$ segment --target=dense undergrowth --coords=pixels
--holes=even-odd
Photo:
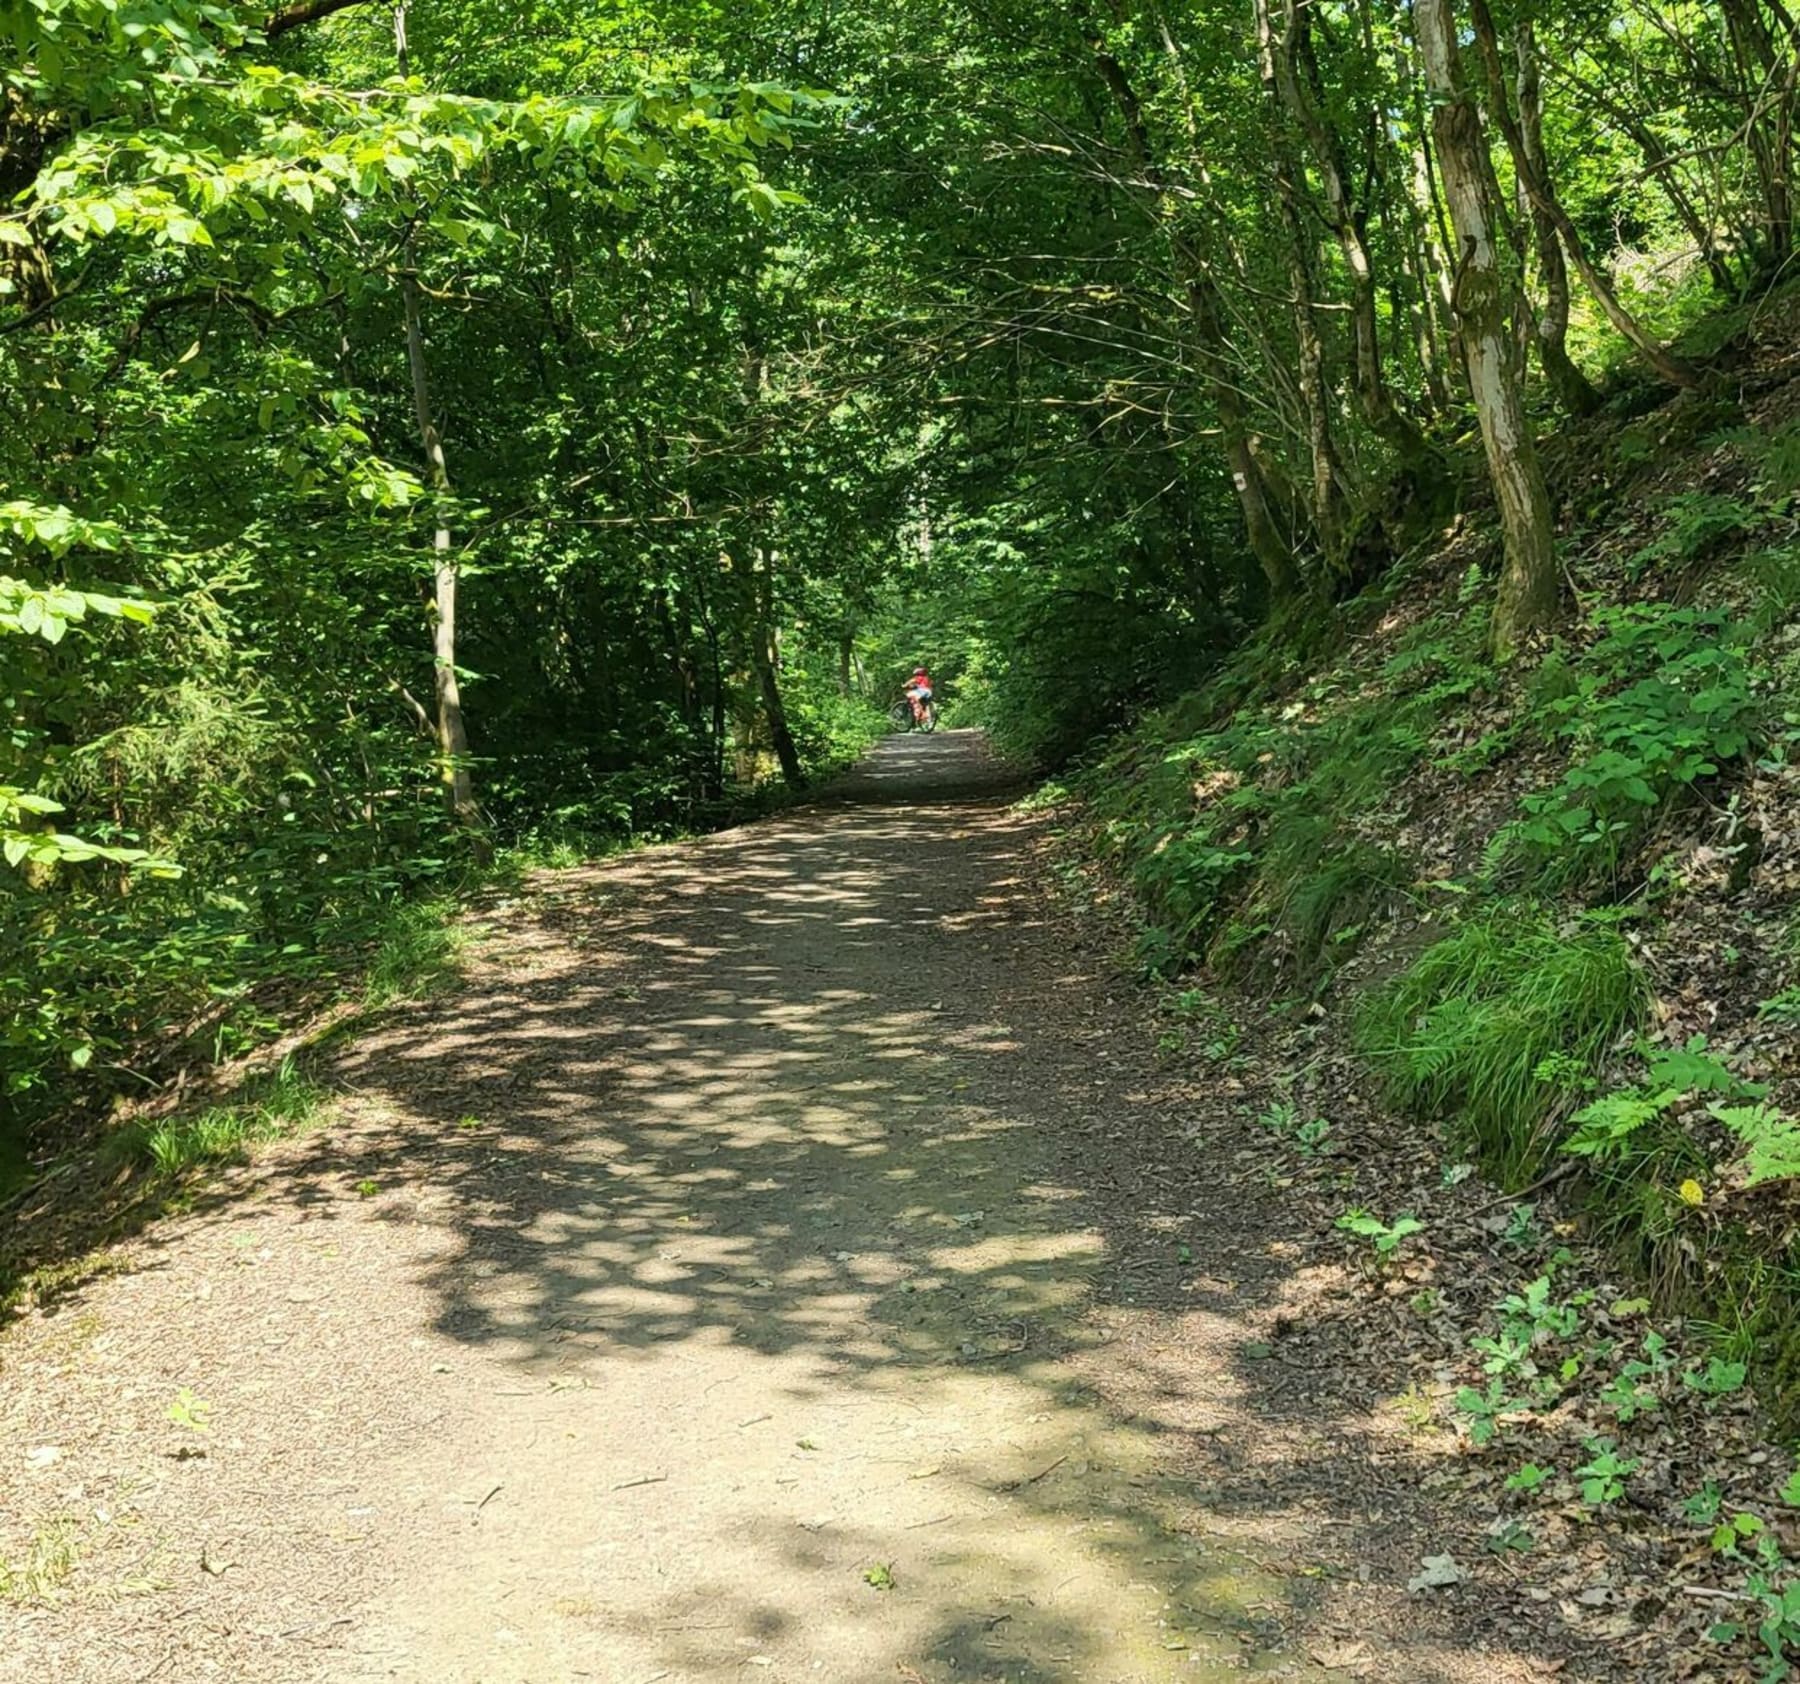
[[[673,806],[649,791],[567,800],[536,818],[498,811],[486,847],[472,848],[424,801],[406,801],[406,826],[338,824],[295,800],[270,841],[239,851],[215,808],[187,812],[160,841],[190,868],[117,896],[104,881],[83,895],[66,881],[15,885],[0,936],[0,1089],[0,1199],[23,1190],[58,1163],[72,1160],[151,1170],[164,1184],[282,1132],[311,1107],[289,1103],[306,1085],[290,1064],[279,1078],[253,1076],[245,1092],[195,1112],[165,1103],[195,1073],[258,1067],[257,1051],[313,1019],[341,1028],[350,1017],[427,990],[454,968],[466,911],[485,895],[517,885],[536,867],[566,867],[639,845],[742,821],[792,800],[794,794],[754,756],[714,801]],[[809,776],[823,780],[859,756],[884,726],[872,701],[796,687],[793,718]],[[78,1127],[84,1108],[96,1126],[109,1114],[145,1117],[114,1128]]]
[[[1479,511],[1412,555],[1375,590],[1303,629],[1264,634],[1196,690],[1147,717],[1072,777],[1097,852],[1128,878],[1143,916],[1135,962],[1157,980],[1202,973],[1295,1020],[1323,1017],[1390,1102],[1395,1126],[1434,1130],[1452,1161],[1473,1157],[1510,1189],[1564,1180],[1596,1231],[1651,1284],[1659,1303],[1730,1330],[1781,1420],[1800,1424],[1800,1071],[1791,1040],[1800,963],[1800,875],[1791,838],[1800,815],[1800,645],[1795,626],[1800,435],[1785,385],[1747,382],[1736,398],[1587,421],[1569,444],[1563,490],[1578,612],[1524,660],[1498,670],[1484,658],[1483,575],[1497,548]],[[1759,355],[1778,362],[1786,341],[1771,327]]]

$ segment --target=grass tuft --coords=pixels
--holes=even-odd
[[[9,1558],[0,1555],[0,1602],[35,1604],[48,1601],[71,1579],[81,1555],[76,1525],[66,1519],[55,1519],[36,1527],[22,1555]]]
[[[1518,1185],[1541,1166],[1572,1103],[1587,1090],[1621,1036],[1641,1023],[1649,993],[1624,941],[1612,930],[1592,927],[1565,934],[1535,912],[1504,908],[1467,922],[1421,955],[1409,969],[1370,999],[1358,1027],[1363,1052],[1384,1076],[1394,1099],[1411,1111],[1447,1120],[1505,1181]]]
[[[324,1092],[300,1073],[290,1058],[252,1099],[187,1115],[136,1121],[111,1133],[100,1146],[101,1162],[108,1167],[147,1171],[160,1180],[176,1180],[195,1168],[241,1160],[255,1144],[294,1134],[313,1121],[323,1104]]]
[[[1296,812],[1274,826],[1260,866],[1258,887],[1245,920],[1247,932],[1257,942],[1270,935],[1277,939],[1264,964],[1285,963],[1296,982],[1314,988],[1355,951],[1368,927],[1380,920],[1412,876],[1404,860],[1392,850],[1347,837],[1327,818],[1306,818]],[[1232,955],[1221,951],[1214,957],[1228,965]]]
[[[366,1003],[374,1009],[430,991],[455,976],[467,936],[454,920],[458,908],[455,899],[434,898],[398,904],[390,915],[368,968],[364,984]]]

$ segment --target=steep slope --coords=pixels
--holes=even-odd
[[[1138,968],[1162,989],[1168,1051],[1241,1086],[1244,1115],[1261,1121],[1269,1172],[1310,1208],[1318,1255],[1364,1258],[1387,1336],[1342,1353],[1411,1383],[1420,1432],[1453,1434],[1468,1455],[1457,1477],[1502,1513],[1499,1547],[1529,1558],[1559,1537],[1607,1541],[1612,1571],[1557,1587],[1572,1620],[1643,1633],[1678,1611],[1693,1628],[1748,1609],[1773,1658],[1793,1652],[1784,1597],[1800,1490],[1772,1479],[1742,1392],[1747,1378],[1780,1426],[1800,1420],[1800,1055],[1800,705],[1797,327],[1791,295],[1729,319],[1731,372],[1705,394],[1628,393],[1551,444],[1573,611],[1560,632],[1502,671],[1484,658],[1486,582],[1498,556],[1491,512],[1473,506],[1369,594],[1310,626],[1278,628],[1199,693],[1141,723],[1075,779],[1070,832],[1128,895]],[[1695,1662],[1705,1676],[1738,1676],[1729,1660]],[[1681,1575],[1703,1582],[1682,1611]]]

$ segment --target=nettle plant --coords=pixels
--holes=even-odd
[[[1310,1159],[1319,1156],[1328,1145],[1331,1134],[1331,1122],[1323,1117],[1304,1118],[1298,1106],[1290,1100],[1283,1099],[1272,1102],[1257,1118],[1259,1125],[1280,1139],[1291,1144],[1301,1157]]]
[[[1745,1565],[1743,1604],[1747,1617],[1722,1621],[1708,1629],[1709,1640],[1729,1645],[1752,1633],[1762,1646],[1760,1677],[1764,1684],[1776,1684],[1793,1676],[1793,1662],[1800,1653],[1800,1577],[1795,1577],[1794,1564],[1786,1558],[1777,1533],[1759,1515],[1746,1511],[1725,1515],[1718,1487],[1710,1485],[1684,1504],[1687,1519],[1710,1530],[1710,1546],[1717,1554]],[[1792,1482],[1780,1500],[1792,1503]]]
[[[1401,1213],[1389,1224],[1365,1209],[1355,1208],[1340,1216],[1335,1224],[1337,1228],[1364,1240],[1369,1244],[1378,1262],[1387,1262],[1394,1257],[1403,1241],[1425,1228],[1425,1223],[1411,1213]]]
[[[1614,1440],[1602,1436],[1589,1439],[1584,1443],[1591,1459],[1575,1471],[1583,1502],[1593,1507],[1608,1506],[1623,1496],[1627,1482],[1640,1466],[1641,1458],[1621,1456]]]
[[[1496,837],[1497,855],[1521,860],[1535,877],[1566,882],[1614,874],[1650,818],[1663,803],[1745,757],[1758,738],[1762,713],[1749,652],[1754,629],[1718,610],[1642,604],[1597,612],[1600,638],[1575,661],[1553,656],[1540,672],[1535,712],[1546,735],[1570,748],[1573,762],[1557,784],[1522,801],[1521,817]]]
[[[1550,1348],[1576,1340],[1583,1327],[1582,1310],[1592,1297],[1584,1292],[1565,1302],[1554,1299],[1552,1278],[1547,1274],[1534,1280],[1517,1293],[1509,1294],[1496,1308],[1501,1318],[1499,1333],[1474,1339],[1471,1347],[1482,1356],[1484,1373],[1509,1382],[1529,1382],[1535,1395],[1549,1399],[1581,1372],[1581,1358],[1570,1351],[1552,1363],[1553,1372],[1546,1372],[1543,1359]]]
[[[1611,1411],[1620,1424],[1628,1424],[1640,1416],[1657,1412],[1663,1406],[1658,1388],[1674,1370],[1676,1361],[1663,1336],[1653,1331],[1643,1339],[1643,1357],[1627,1359],[1599,1392],[1599,1402]]]
[[[1745,1567],[1744,1592],[1738,1600],[1744,1616],[1721,1621],[1708,1629],[1709,1640],[1727,1646],[1752,1635],[1763,1645],[1759,1677],[1767,1684],[1792,1677],[1794,1659],[1800,1652],[1800,1581],[1784,1552],[1778,1531],[1753,1510],[1728,1510],[1720,1485],[1711,1482],[1685,1499],[1681,1508],[1687,1523],[1706,1532],[1709,1546],[1715,1554]],[[1794,1475],[1779,1493],[1776,1501],[1789,1508],[1800,1506],[1800,1475]]]
[[[1455,1410],[1466,1422],[1470,1442],[1479,1448],[1494,1442],[1509,1421],[1517,1421],[1532,1415],[1533,1407],[1529,1399],[1511,1394],[1501,1378],[1492,1378],[1484,1391],[1465,1385],[1456,1392]]]

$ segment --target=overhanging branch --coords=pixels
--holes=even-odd
[[[294,0],[289,4],[271,14],[265,22],[263,33],[266,38],[272,40],[292,30],[320,20],[350,7],[369,3],[369,0]]]

